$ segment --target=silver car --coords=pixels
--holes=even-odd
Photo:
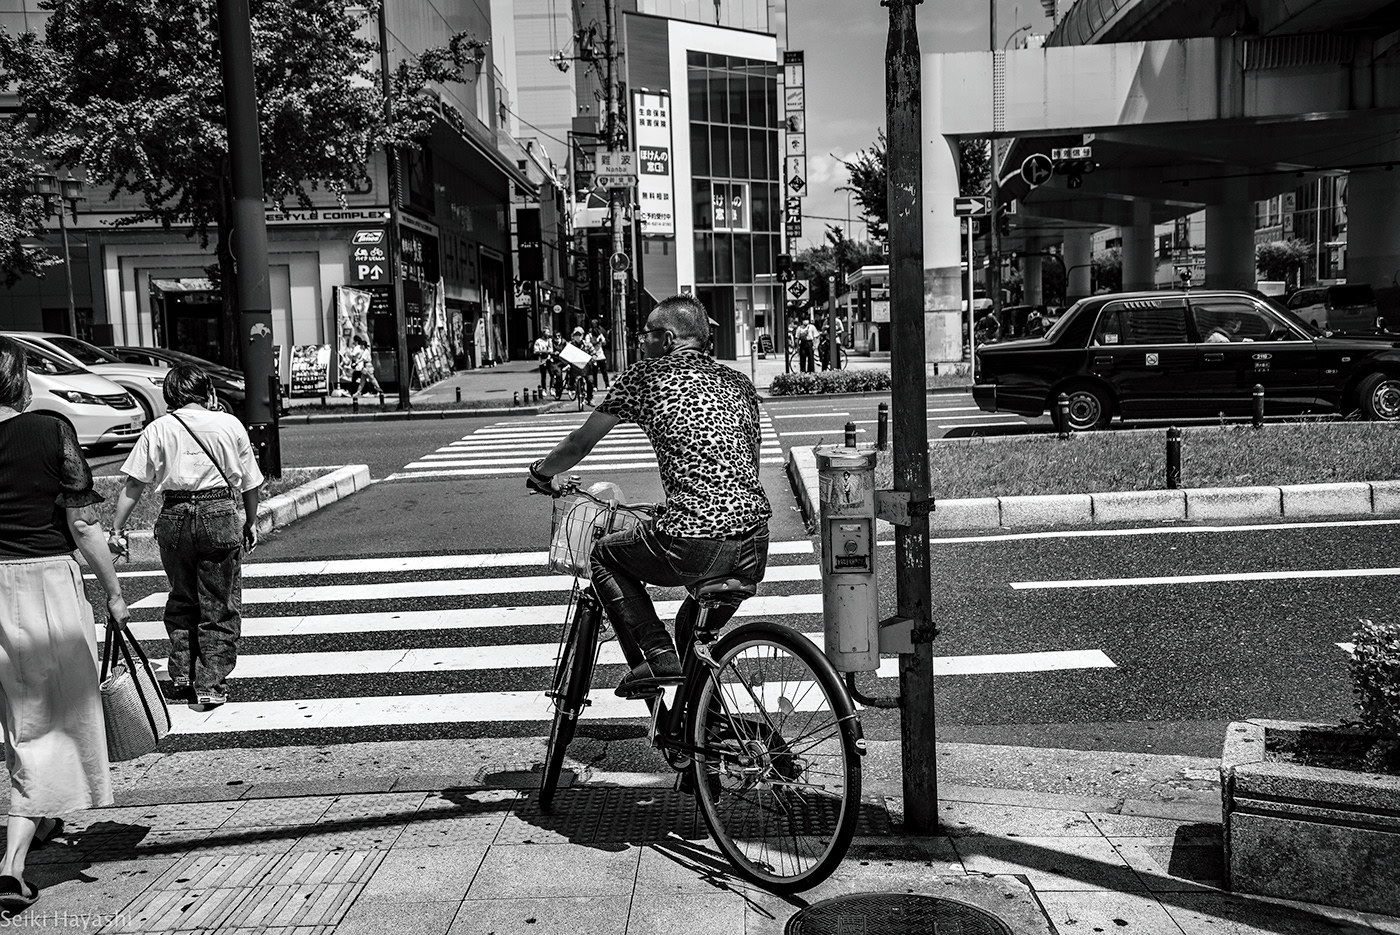
[[[21,341],[25,346],[32,397],[28,411],[64,421],[72,426],[81,445],[93,446],[133,442],[144,426],[142,411],[135,399],[121,387],[74,364],[66,358],[33,343]]]

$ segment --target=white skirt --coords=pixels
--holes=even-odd
[[[86,599],[79,566],[69,555],[47,558],[0,561],[0,711],[6,742],[6,762],[11,778],[10,814],[38,819],[112,803],[105,728],[98,685],[99,665],[93,611]]]

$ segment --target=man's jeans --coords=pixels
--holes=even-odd
[[[226,693],[226,677],[234,669],[241,630],[241,578],[242,524],[233,499],[166,503],[155,524],[154,533],[171,590],[165,607],[164,620],[171,644],[167,668],[173,683],[191,683],[196,693]]]
[[[744,537],[729,539],[675,537],[655,530],[652,523],[647,523],[605,536],[594,546],[591,559],[592,583],[617,634],[620,645],[629,664],[635,667],[647,659],[675,650],[645,588],[646,583],[667,587],[692,586],[704,579],[734,575],[761,581],[765,572],[768,547],[768,532],[766,524]],[[698,606],[693,595],[688,595],[676,617],[677,642],[683,655],[689,653]],[[735,607],[721,605],[712,611],[707,625],[717,630],[733,616]]]

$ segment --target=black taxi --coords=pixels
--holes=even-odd
[[[1086,430],[1105,427],[1116,413],[1125,421],[1250,416],[1255,385],[1263,386],[1268,416],[1360,411],[1368,419],[1400,422],[1400,346],[1395,335],[1337,335],[1318,329],[1270,300],[1242,291],[1124,293],[1096,296],[1079,301],[1041,338],[979,346],[973,395],[981,410],[1036,417],[1048,410],[1059,423],[1057,399],[1062,392],[1069,397],[1068,428]]]

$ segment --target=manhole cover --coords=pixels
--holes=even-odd
[[[946,898],[915,894],[876,893],[843,896],[821,901],[801,910],[790,918],[785,929],[785,935],[833,935],[858,932],[862,935],[1014,935],[1012,929],[992,914],[966,903]]]

